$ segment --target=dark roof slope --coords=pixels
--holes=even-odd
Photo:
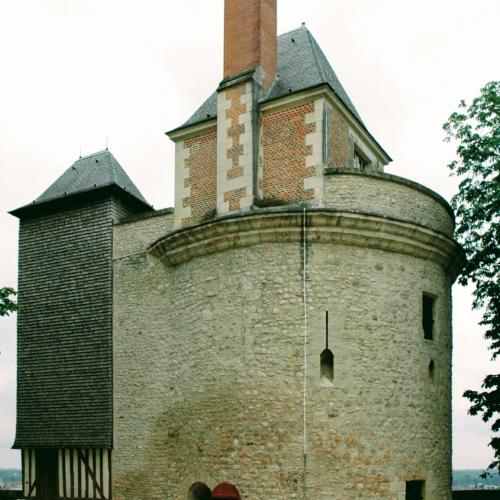
[[[139,200],[147,204],[145,199],[121,166],[109,150],[104,150],[78,159],[74,164],[70,167],[45,191],[35,200],[35,203],[41,203],[74,194],[84,191],[103,187],[113,185],[120,187]]]
[[[104,188],[114,188],[128,197],[139,207],[150,208],[150,206],[141,193],[109,150],[104,150],[78,159],[47,189],[32,203],[10,212],[14,215],[18,216],[39,206],[66,199],[72,196],[95,192]]]
[[[217,92],[213,92],[206,100],[197,110],[180,128],[182,128],[211,119],[215,118],[217,115]]]
[[[278,76],[264,101],[271,100],[292,93],[322,84],[328,84],[354,116],[361,122],[361,118],[340,82],[323,52],[310,32],[306,27],[302,27],[282,35],[278,38],[278,67],[277,72]]]
[[[312,35],[306,27],[302,27],[279,36],[278,41],[277,77],[269,92],[260,102],[264,102],[323,84],[328,84],[357,120],[362,124],[362,120],[323,52]],[[215,91],[190,118],[179,129],[216,117],[217,113],[217,94]]]

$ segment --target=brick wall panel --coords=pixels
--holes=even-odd
[[[279,204],[298,203],[310,198],[315,195],[304,190],[304,179],[315,175],[315,166],[306,166],[306,158],[312,155],[313,147],[306,144],[306,136],[317,131],[315,123],[306,123],[306,116],[315,111],[313,102],[274,112],[263,114],[261,119],[263,156],[262,183],[264,201],[271,204]]]
[[[224,42],[224,77],[229,77],[242,72],[261,66],[264,72],[264,85],[267,89],[275,77],[277,60],[277,0],[230,0],[225,2]]]
[[[181,225],[184,226],[195,224],[214,216],[216,211],[216,176],[217,134],[215,129],[211,131],[183,141],[184,145],[188,152],[184,167],[187,171],[184,180],[184,187],[190,187],[190,195],[183,199],[183,207],[190,207],[191,211],[191,216],[182,219]]]
[[[328,167],[343,168],[349,167],[349,161],[351,154],[348,139],[349,132],[347,122],[337,110],[328,105],[326,109],[327,131],[326,164]]]

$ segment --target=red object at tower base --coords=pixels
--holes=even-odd
[[[225,500],[241,500],[241,497],[237,489],[234,485],[224,482],[215,487],[212,493],[212,499]]]

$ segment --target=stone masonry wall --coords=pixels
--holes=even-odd
[[[319,99],[292,107],[262,114],[261,121],[262,167],[262,179],[261,184],[264,203],[273,204],[281,204],[300,203],[306,200],[316,206],[321,198],[323,154],[322,148],[323,140],[323,113],[324,99]]]
[[[246,82],[221,91],[218,95],[217,152],[217,211],[219,215],[240,210],[249,209],[253,202],[253,147],[252,124],[253,90],[253,82]]]
[[[405,499],[405,480],[425,479],[427,499],[450,499],[451,467],[451,281],[442,267],[433,261],[368,248],[312,243],[306,245],[306,300],[304,304],[304,248],[301,243],[267,243],[210,254],[173,267],[146,253],[136,254],[126,247],[142,226],[139,222],[115,227],[115,246],[124,257],[114,261],[114,376],[115,444],[113,466],[113,498],[184,499],[191,484],[200,480],[212,487],[223,481],[233,482],[246,499]],[[324,311],[330,312],[330,345],[335,357],[335,377],[332,385],[320,381],[319,356],[325,345]],[[436,296],[434,341],[423,339],[421,302],[423,291]],[[307,309],[306,466],[303,455],[304,305]],[[434,382],[429,384],[428,369],[431,358],[435,364]]]
[[[133,255],[144,253],[151,244],[156,240],[167,233],[171,232],[174,228],[173,220],[174,210],[170,208],[168,208],[142,215],[134,216],[116,221],[113,230],[113,260],[115,261]]]
[[[187,139],[178,141],[176,145],[176,223],[177,227],[195,224],[215,215],[216,211],[217,134],[215,128],[208,131]]]

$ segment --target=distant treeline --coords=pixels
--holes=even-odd
[[[469,488],[485,486],[491,487],[494,486],[500,488],[500,475],[497,473],[492,477],[484,479],[479,476],[485,471],[482,469],[477,469],[467,470],[453,470],[453,481],[452,485],[453,489],[464,488]]]
[[[0,488],[3,484],[3,489],[11,489],[15,487],[19,487],[22,480],[21,471],[17,469],[0,469]]]
[[[500,474],[495,474],[492,478],[483,479],[479,476],[485,471],[481,469],[475,469],[471,470],[453,470],[453,489],[468,489],[486,487],[496,487],[500,488]],[[3,487],[7,489],[20,486],[21,480],[21,471],[17,469],[0,469],[0,486],[3,482]]]

